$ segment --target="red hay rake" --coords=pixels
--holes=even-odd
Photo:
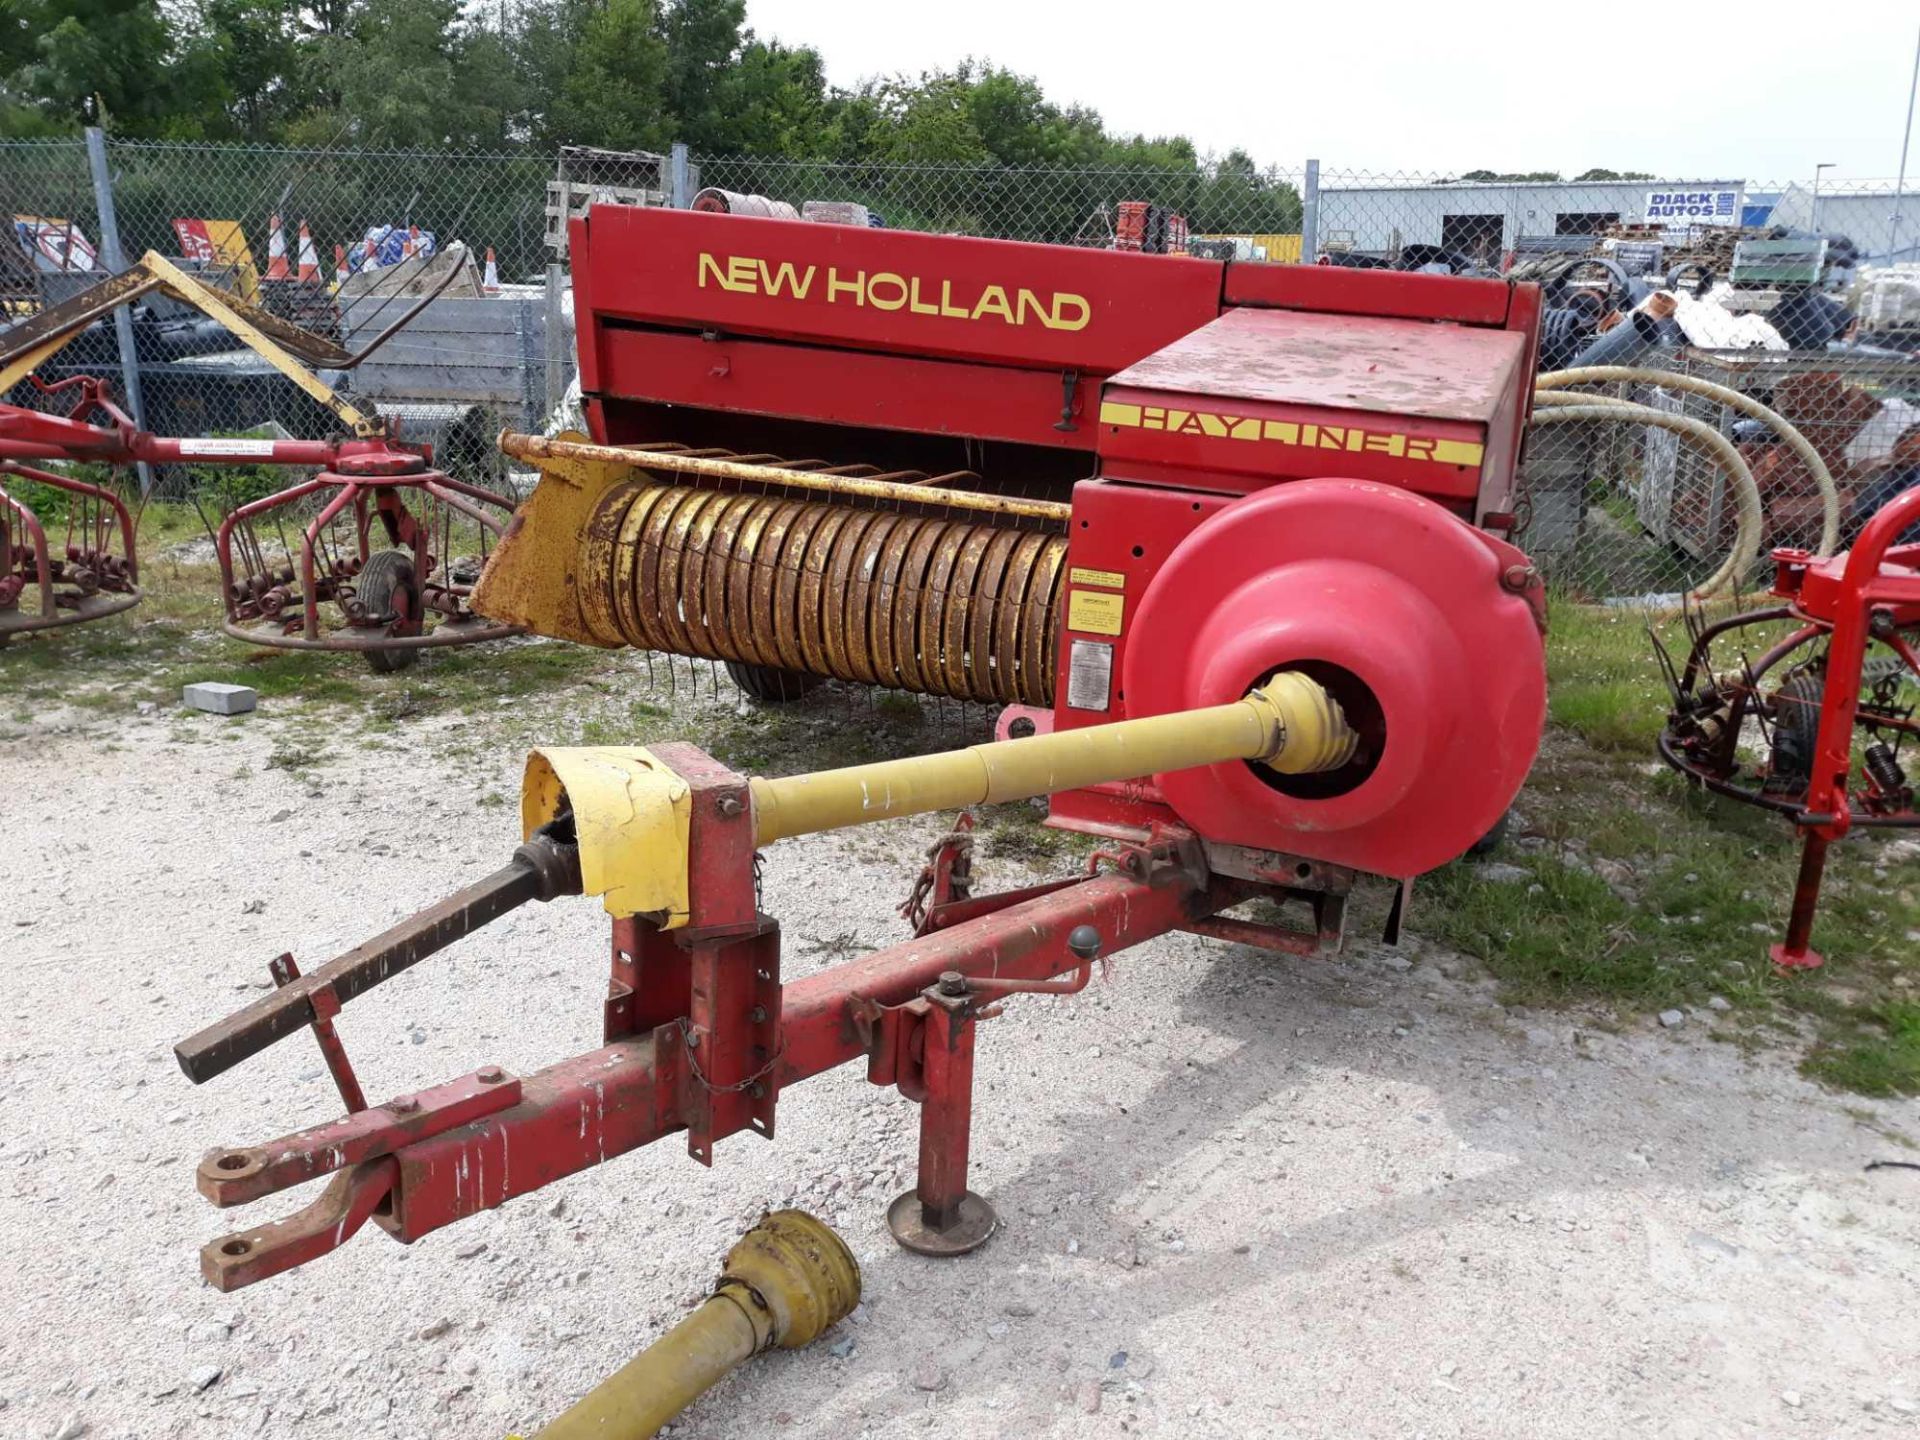
[[[205,284],[152,252],[126,271],[9,329],[0,339],[0,394],[25,376],[40,393],[72,399],[64,414],[0,404],[0,473],[36,481],[72,495],[64,559],[50,552],[43,524],[20,498],[0,492],[0,640],[13,633],[101,618],[138,602],[133,519],[119,499],[97,486],[37,466],[46,461],[117,466],[199,464],[316,467],[319,472],[265,497],[234,505],[213,533],[221,571],[226,633],[259,646],[363,653],[376,671],[403,669],[424,649],[503,638],[518,631],[477,617],[467,603],[471,587],[514,507],[512,500],[433,469],[431,447],[401,444],[387,419],[364,413],[316,376],[314,369],[351,370],[445,289],[445,279],[357,354]],[[158,290],[213,317],[340,420],[343,435],[325,440],[160,437],[139,428],[117,404],[106,381],[80,375],[49,385],[30,372],[111,311]],[[37,586],[39,614],[21,611],[19,599]],[[469,523],[475,555],[454,559]],[[280,542],[275,561],[264,532],[270,522]],[[288,540],[288,519],[300,538]]]
[[[358,651],[380,672],[411,665],[420,649],[503,638],[519,632],[513,627],[493,624],[476,615],[466,601],[513,502],[430,467],[428,451],[408,451],[378,441],[334,445],[319,474],[269,496],[232,509],[215,534],[227,615],[223,630],[247,642],[284,648]],[[455,561],[456,516],[475,526],[477,554]],[[301,516],[318,501],[318,507],[290,545],[284,523],[288,511]],[[272,563],[261,533],[270,519],[278,533],[282,562]],[[322,605],[337,605],[343,625],[323,627]],[[270,454],[246,457],[277,463],[314,463]],[[273,441],[274,448],[308,443]]]
[[[1896,496],[1867,522],[1851,550],[1821,561],[1802,548],[1775,549],[1774,604],[1703,625],[1692,621],[1693,643],[1679,672],[1656,643],[1674,703],[1658,746],[1666,761],[1705,789],[1789,816],[1805,840],[1785,939],[1769,951],[1776,964],[1789,968],[1817,968],[1824,959],[1809,943],[1829,846],[1853,827],[1920,827],[1901,749],[1920,733],[1909,691],[1920,679],[1920,543],[1901,543],[1920,523],[1920,486]],[[1756,764],[1742,757],[1740,744],[1757,733],[1767,756]],[[1714,648],[1743,644],[1738,666],[1715,662]]]

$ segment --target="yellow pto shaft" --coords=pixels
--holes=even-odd
[[[1077,788],[1235,760],[1257,761],[1288,775],[1339,769],[1353,758],[1359,742],[1336,701],[1319,683],[1299,672],[1281,672],[1242,699],[1229,704],[973,746],[966,749],[781,778],[751,779],[756,844],[896,817],[1027,798]]]
[[[861,1296],[861,1276],[850,1250],[833,1230],[803,1211],[769,1213],[732,1248],[714,1293],[695,1311],[537,1434],[534,1440],[648,1440],[737,1365],[764,1349],[803,1347],[852,1311]]]

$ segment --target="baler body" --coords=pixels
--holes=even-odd
[[[985,1243],[999,1224],[992,1202],[968,1186],[976,1023],[1018,996],[1077,994],[1103,959],[1176,929],[1300,956],[1336,947],[1357,871],[1407,879],[1458,854],[1492,826],[1521,786],[1544,716],[1543,590],[1512,536],[1513,480],[1533,366],[1538,292],[1497,282],[1085,251],[714,214],[595,208],[571,236],[588,436],[502,436],[502,449],[543,471],[474,591],[480,612],[539,633],[1000,704],[998,742],[801,776],[744,777],[690,744],[541,749],[528,758],[519,845],[508,864],[304,975],[282,956],[275,990],[175,1047],[185,1073],[204,1082],[306,1025],[318,1036],[349,1115],[263,1145],[209,1152],[195,1181],[216,1205],[239,1205],[328,1173],[328,1189],[301,1213],[205,1246],[202,1271],[223,1290],[257,1282],[333,1250],[368,1219],[406,1242],[681,1131],[701,1164],[734,1133],[773,1137],[780,1098],[803,1080],[851,1062],[921,1105],[918,1181],[887,1212],[894,1237],[917,1254],[957,1256]],[[520,905],[596,895],[612,919],[601,1047],[522,1077],[496,1065],[369,1110],[331,1024],[342,1004]],[[1052,822],[1104,838],[1085,872],[989,894],[974,890],[970,814],[951,820],[903,906],[913,939],[783,980],[779,921],[763,911],[758,852],[785,838],[912,814],[1044,795]]]
[[[590,477],[577,461],[565,495],[536,495],[481,584],[489,614],[553,634],[1005,704],[1001,730],[1066,729],[1231,700],[1285,665],[1310,664],[1361,724],[1368,746],[1347,774],[1288,785],[1241,763],[1056,796],[1050,822],[1129,840],[1177,820],[1222,843],[1405,878],[1450,859],[1497,822],[1531,765],[1544,712],[1543,592],[1509,534],[1537,340],[1538,290],[1501,281],[1202,260],[670,210],[600,207],[574,223],[571,246]],[[650,453],[685,468],[695,476],[647,472]],[[787,493],[803,469],[826,493]]]

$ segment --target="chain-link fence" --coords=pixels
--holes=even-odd
[[[120,254],[130,263],[150,250],[359,354],[429,292],[441,295],[356,367],[322,376],[354,403],[396,419],[403,437],[433,443],[441,467],[469,482],[498,486],[505,469],[492,441],[503,427],[541,429],[571,374],[571,329],[564,288],[548,284],[547,213],[552,159],[530,155],[308,150],[113,141],[103,150]],[[332,414],[221,326],[160,296],[133,308],[131,337],[146,428],[163,435],[323,437],[342,428]],[[96,177],[84,142],[0,143],[0,192],[12,224],[5,304],[14,314],[61,300],[101,278],[108,268]],[[38,370],[48,382],[82,374],[104,376],[125,394],[127,363],[112,327],[98,324]],[[173,466],[157,475],[157,493],[178,498],[205,489],[250,495],[294,478],[282,471]],[[7,398],[16,403],[68,404],[21,385]]]
[[[317,151],[112,142],[103,151],[122,253],[130,260],[151,247],[360,350],[458,261],[457,283],[363,364],[331,380],[400,421],[403,435],[434,441],[445,467],[471,481],[506,484],[491,438],[501,427],[544,428],[573,372],[570,303],[565,282],[564,217],[596,203],[708,205],[830,221],[1267,263],[1299,262],[1533,279],[1544,289],[1543,371],[1607,364],[1637,372],[1538,407],[1573,414],[1535,426],[1525,464],[1520,539],[1563,590],[1591,599],[1678,592],[1711,574],[1734,545],[1760,557],[1742,578],[1760,576],[1770,545],[1844,543],[1862,516],[1920,473],[1920,201],[1895,184],[1590,176],[1400,175],[1186,163],[1122,170],[827,162],[569,149],[559,156]],[[170,434],[326,433],[331,417],[216,327],[156,304],[138,313],[133,336],[149,428]],[[97,185],[82,141],[0,143],[0,194],[16,225],[0,274],[0,303],[15,315],[72,292],[104,263]],[[123,373],[112,327],[100,326],[42,373]],[[1809,442],[1797,445],[1705,381],[1774,408]],[[163,478],[176,494],[202,482],[187,472]]]
[[[1743,178],[1674,180],[1600,173],[1570,181],[1537,176],[1382,176],[1320,171],[1311,192],[1305,247],[1320,263],[1526,278],[1543,286],[1542,372],[1607,365],[1639,373],[1538,406],[1524,472],[1522,543],[1563,590],[1591,599],[1674,593],[1705,581],[1735,548],[1758,557],[1734,582],[1764,580],[1773,545],[1845,546],[1865,516],[1920,475],[1920,200],[1895,181],[1769,183]],[[1613,406],[1617,416],[1601,419],[1587,403],[1557,422],[1547,418],[1582,395]],[[1769,423],[1755,401],[1784,417],[1806,444]]]

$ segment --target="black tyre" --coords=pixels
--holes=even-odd
[[[1802,670],[1786,679],[1772,697],[1773,736],[1768,777],[1764,783],[1763,794],[1793,796],[1804,793],[1811,776],[1825,684],[1824,671]]]
[[[1504,841],[1510,825],[1511,810],[1503,813],[1487,833],[1469,847],[1466,854],[1473,857],[1482,856],[1492,852]]]
[[[825,683],[823,677],[802,672],[735,661],[726,661],[726,668],[730,677],[738,687],[752,699],[769,704],[789,703],[799,699]]]
[[[1804,793],[1811,778],[1825,692],[1825,668],[1800,670],[1783,682],[1772,698],[1774,732],[1768,777],[1763,788],[1764,794],[1794,797]],[[1862,687],[1869,691],[1908,673],[1899,659],[1881,654],[1867,657],[1862,668]]]
[[[410,553],[400,549],[389,549],[373,553],[354,580],[355,594],[365,614],[372,620],[391,625],[400,618],[395,606],[396,597],[404,597],[406,614],[410,617],[409,628],[397,633],[419,633],[420,593]],[[377,673],[392,673],[409,668],[418,660],[417,648],[363,651],[370,668]]]

